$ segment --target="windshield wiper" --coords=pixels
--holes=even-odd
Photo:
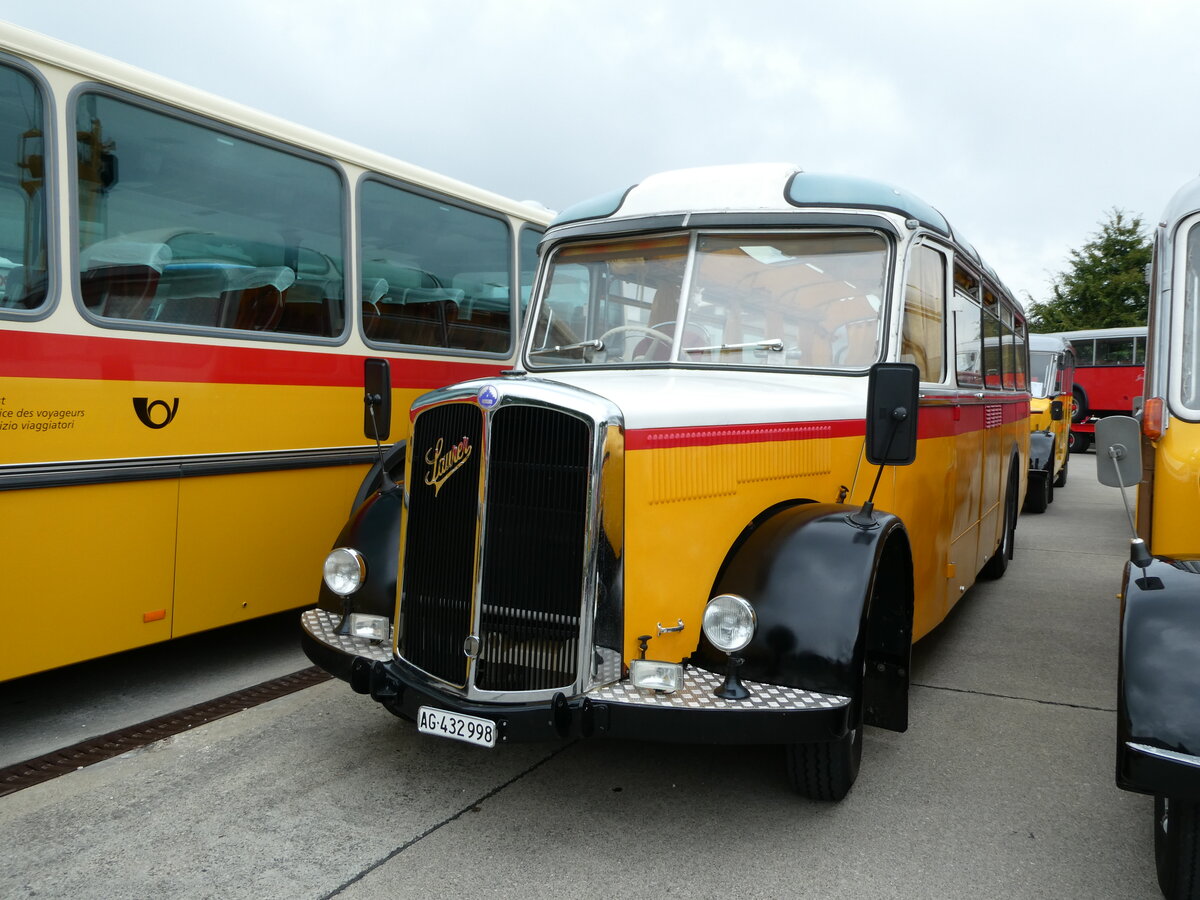
[[[598,339],[593,339],[569,344],[537,349],[530,351],[531,355],[543,355],[559,353],[564,353],[577,350],[586,350],[588,349],[598,351],[604,349],[604,343]]]
[[[782,339],[769,339],[756,342],[724,344],[701,347],[688,347],[683,350],[688,353],[711,352],[720,352],[749,349],[767,350],[781,352],[785,349]]]

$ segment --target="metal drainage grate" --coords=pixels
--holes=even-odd
[[[329,680],[332,676],[315,666],[132,726],[105,734],[35,758],[0,769],[0,796],[4,796],[150,744],[190,729]]]

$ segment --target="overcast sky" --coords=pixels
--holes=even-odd
[[[1048,299],[1050,276],[1067,268],[1069,251],[1089,240],[1114,206],[1154,224],[1175,189],[1200,173],[1200,4],[1193,0],[945,0],[810,2],[806,0],[196,0],[184,3],[57,0],[0,0],[1,18],[499,193],[559,209],[667,169],[732,162],[787,161],[808,170],[858,174],[904,186],[941,210],[1021,298]]]

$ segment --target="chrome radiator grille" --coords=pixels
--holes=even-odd
[[[483,642],[475,683],[480,689],[502,691],[547,689],[571,684],[576,678],[588,490],[589,428],[582,420],[543,408],[513,406],[502,408],[493,416],[484,530],[483,599],[480,636]]]
[[[467,662],[462,643],[471,632],[472,592],[474,579],[476,531],[482,452],[483,412],[471,404],[446,404],[424,413],[414,425],[410,452],[417,454],[412,466],[400,612],[398,649],[401,656],[451,685],[466,686]],[[458,468],[448,474],[442,469],[452,457],[451,449],[466,441],[471,453]]]
[[[481,639],[472,685],[479,690],[505,692],[546,690],[571,685],[577,679],[589,498],[591,430],[586,420],[538,406],[507,405],[493,412],[484,443],[484,414],[474,403],[447,403],[424,411],[416,419],[410,444],[413,461],[410,481],[398,647],[401,657],[449,684],[468,688],[468,661],[463,644],[472,633]],[[470,451],[451,472],[447,448],[470,446]],[[481,591],[475,603],[472,595],[478,558]],[[481,477],[487,486],[483,505],[479,504]],[[483,541],[477,554],[476,535]]]

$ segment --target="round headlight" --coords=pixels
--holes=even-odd
[[[323,565],[323,579],[329,589],[340,596],[348,596],[359,590],[366,576],[366,562],[358,551],[351,548],[339,547],[330,552]]]
[[[703,632],[713,646],[727,653],[735,653],[748,645],[754,636],[757,624],[755,611],[748,601],[742,597],[732,594],[722,594],[710,600],[705,609],[702,624]]]

